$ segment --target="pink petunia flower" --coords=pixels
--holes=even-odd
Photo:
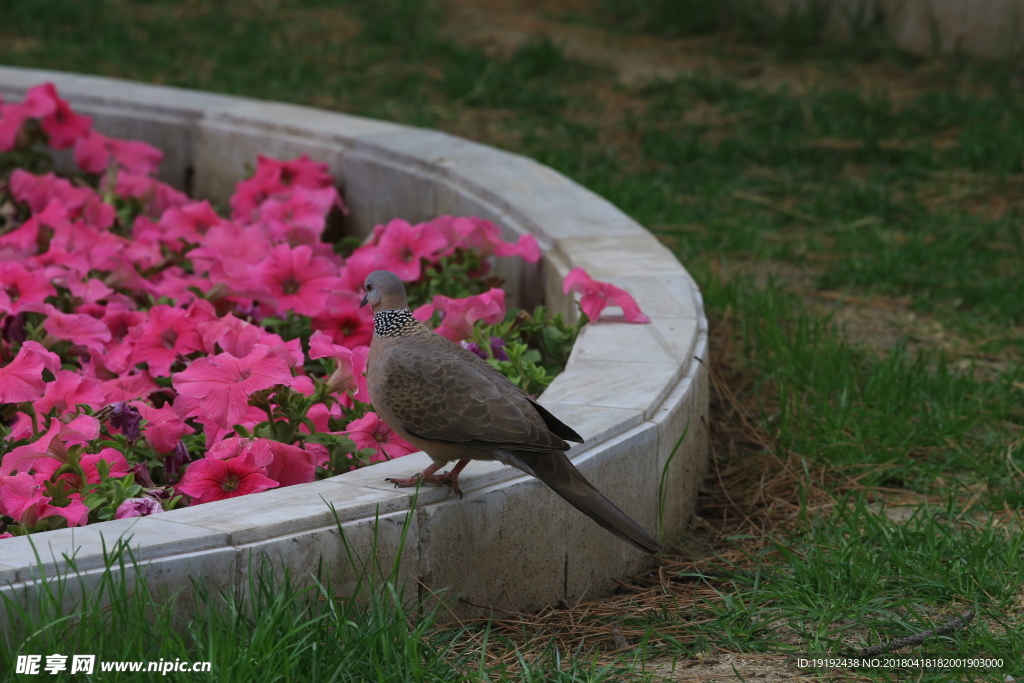
[[[33,341],[25,341],[16,357],[5,367],[0,368],[0,403],[16,403],[35,400],[43,394],[45,387],[42,377],[43,370],[47,369],[54,373],[59,370],[61,363],[59,357]]]
[[[198,244],[211,228],[228,222],[220,217],[214,210],[208,201],[199,202],[195,202],[167,210],[161,217],[158,224],[162,231],[162,241],[167,244],[171,244],[176,240],[184,240],[191,243]]]
[[[43,324],[43,329],[52,336],[58,339],[72,342],[100,352],[104,350],[105,344],[111,340],[110,331],[102,321],[87,315],[75,314],[65,314],[55,307],[45,304],[45,310],[47,317]]]
[[[201,458],[189,464],[177,489],[193,498],[193,504],[199,504],[256,493],[279,486],[278,482],[267,477],[259,467],[248,463],[242,458],[233,458],[226,460],[211,458]]]
[[[486,259],[493,255],[501,257],[519,256],[532,264],[540,259],[540,251],[535,238],[530,234],[521,235],[517,243],[508,243],[503,240],[501,230],[493,223],[475,216],[467,217],[455,217],[445,215],[432,220],[430,224],[435,225],[445,236],[449,246],[441,252],[442,257],[450,255],[458,248],[475,252],[481,260]]]
[[[280,161],[259,155],[255,172],[252,178],[238,183],[235,191],[230,200],[234,219],[249,222],[253,217],[255,210],[270,198],[284,194],[294,188],[318,189],[333,186],[333,181],[326,164],[311,161],[306,153],[297,159],[290,161]],[[339,197],[337,197],[339,208],[346,211]]]
[[[12,477],[0,476],[0,512],[8,515],[20,522],[23,527],[31,527],[47,517],[60,516],[66,520],[69,527],[82,526],[87,522],[89,510],[80,500],[72,499],[66,507],[58,507],[50,505],[51,498],[44,495],[43,487],[29,474],[20,474]]]
[[[268,199],[261,204],[257,211],[257,221],[266,227],[272,240],[277,243],[284,242],[294,247],[303,244],[313,247],[319,244],[329,212],[338,202],[338,192],[332,185],[317,189],[296,187],[291,191],[286,199]]]
[[[55,381],[47,383],[43,398],[36,400],[33,407],[38,414],[46,414],[52,409],[56,408],[58,416],[71,412],[77,412],[77,404],[83,404],[93,409],[100,409],[105,403],[105,397],[98,381],[84,376],[77,372],[66,370],[56,370],[55,375]]]
[[[28,109],[21,103],[0,104],[0,152],[9,152],[16,146],[24,121],[30,117]]]
[[[119,376],[101,383],[101,387],[104,397],[104,404],[110,404],[118,402],[128,402],[138,399],[146,398],[161,389],[146,369]]]
[[[208,451],[207,457],[221,459],[240,458],[246,463],[260,468],[272,479],[279,482],[281,487],[312,482],[315,478],[316,458],[314,454],[298,446],[286,444],[270,439],[234,437],[224,440]]]
[[[41,496],[25,509],[19,521],[23,527],[32,527],[44,518],[59,516],[65,519],[68,527],[84,526],[88,520],[89,508],[79,500],[71,499],[66,506],[59,507],[50,505],[51,498]]]
[[[329,421],[333,418],[341,418],[343,415],[340,403],[334,403],[329,407],[322,403],[316,403],[309,408],[306,416],[313,424],[315,432],[331,432]],[[310,433],[308,425],[302,424],[299,429],[305,433]],[[306,443],[306,448],[309,449],[313,444]]]
[[[84,304],[94,304],[101,300],[106,300],[115,292],[101,281],[94,278],[83,279],[72,271],[65,271],[68,273],[63,284],[70,290],[73,296]],[[94,315],[93,317],[105,318],[105,306],[100,306],[96,311],[102,311],[101,315]],[[76,308],[75,312],[85,314],[89,312],[80,308]]]
[[[529,263],[535,263],[540,260],[541,256],[540,249],[535,237],[530,234],[522,234],[516,243],[510,243],[502,242],[495,245],[495,255],[499,257],[505,257],[518,256]]]
[[[215,346],[237,358],[241,358],[250,354],[255,344],[262,344],[268,346],[273,354],[279,356],[288,363],[290,367],[301,366],[305,360],[299,338],[285,342],[279,335],[269,332],[262,327],[240,319],[229,313],[223,317],[200,323],[198,328],[206,346],[212,352]]]
[[[109,478],[118,478],[126,476],[129,472],[129,465],[123,454],[115,448],[104,448],[99,453],[82,455],[80,462],[88,483],[99,483],[101,480],[98,463],[104,461],[109,469]]]
[[[327,381],[331,393],[352,393],[354,399],[366,403],[370,402],[365,376],[369,351],[369,346],[363,346],[352,349],[334,344],[329,337],[316,330],[310,338],[310,359],[329,357],[336,360],[336,368]]]
[[[9,180],[11,193],[17,200],[26,202],[34,215],[43,211],[52,200],[56,199],[72,218],[82,217],[86,204],[94,200],[101,204],[103,199],[90,187],[76,186],[66,179],[58,177],[53,172],[37,176],[21,169],[14,169]],[[93,219],[89,223],[101,228],[109,227],[109,224],[99,226]]]
[[[311,482],[315,480],[317,457],[314,453],[297,446],[270,440],[270,448],[273,458],[265,467],[268,477],[279,482],[282,487]]]
[[[133,328],[128,335],[132,349],[130,365],[135,365],[141,362],[147,362],[151,375],[158,377],[170,375],[170,367],[180,357],[198,351],[204,352],[208,351],[198,330],[198,324],[212,319],[216,316],[205,300],[202,305],[195,303],[187,309],[177,308],[163,304],[154,305],[149,311],[149,320],[140,326]]]
[[[618,306],[622,308],[626,321],[632,323],[649,323],[650,319],[643,314],[633,297],[626,291],[609,283],[593,280],[583,268],[576,267],[566,277],[563,283],[563,292],[567,294],[573,292],[582,294],[580,305],[583,311],[591,321],[596,321],[604,309],[610,305]]]
[[[94,130],[75,143],[74,152],[75,164],[88,173],[103,174],[111,163],[115,163],[127,171],[134,174],[146,175],[155,174],[163,158],[163,151],[141,141],[123,140],[105,136]]]
[[[21,263],[14,261],[0,262],[0,312],[16,315],[22,311],[27,305],[43,303],[48,296],[56,296],[56,290],[45,276],[41,270],[27,270]]]
[[[68,458],[67,445],[83,442],[87,440],[82,434],[56,419],[51,419],[46,432],[35,441],[26,445],[15,448],[3,456],[0,466],[0,475],[11,475],[14,471],[25,472],[31,469],[35,462],[42,458],[53,458],[62,463],[66,463]]]
[[[310,247],[303,245],[293,248],[286,245],[278,245],[265,260],[254,269],[254,275],[262,280],[263,285],[277,301],[277,311],[282,312],[292,310],[301,315],[315,315],[323,310],[329,292],[339,286],[337,268],[324,258],[313,256]]]
[[[70,107],[67,102],[58,96],[53,83],[45,83],[35,88],[41,88],[47,97],[51,98],[53,102],[53,111],[43,117],[40,125],[49,137],[49,145],[56,149],[65,149],[72,146],[79,139],[88,134],[91,129],[92,121],[91,117],[75,113]]]
[[[170,404],[166,404],[160,408],[156,408],[142,401],[133,401],[129,404],[136,408],[146,422],[141,432],[149,441],[157,453],[170,453],[176,447],[182,436],[193,433],[195,430],[190,426],[175,412]]]
[[[30,88],[23,102],[16,104],[0,105],[0,151],[10,151],[16,143],[18,135],[25,120],[29,118],[41,119],[41,126],[49,137],[50,146],[61,149],[71,146],[75,140],[88,132],[91,126],[91,118],[74,113],[65,100],[61,99],[52,83],[44,83]]]
[[[455,342],[459,342],[472,336],[474,324],[480,320],[492,325],[502,321],[505,316],[505,292],[498,288],[493,288],[485,293],[461,299],[454,299],[437,294],[431,304],[425,304],[414,311],[413,316],[422,321],[429,320],[436,309],[443,313],[441,324],[435,331],[439,334]]]
[[[362,418],[352,421],[343,433],[349,436],[359,449],[368,448],[376,449],[377,453],[370,458],[372,463],[392,459],[417,451],[416,447],[406,441],[396,433],[374,412],[369,412]]]
[[[426,223],[413,226],[401,219],[394,219],[388,223],[385,229],[380,234],[378,244],[361,247],[354,252],[345,263],[350,272],[349,276],[361,285],[366,276],[372,271],[382,269],[391,271],[404,281],[409,282],[420,279],[422,271],[422,260],[434,261],[449,243],[436,225]]]
[[[79,462],[86,477],[86,482],[82,482],[79,475],[71,473],[66,473],[60,476],[61,480],[66,481],[72,489],[79,489],[86,483],[100,483],[99,462],[103,461],[106,465],[109,478],[119,478],[125,476],[129,473],[129,466],[123,454],[114,448],[104,448],[98,453],[89,453],[82,455]],[[54,458],[46,457],[36,461],[33,468],[36,475],[42,478],[51,479],[64,463]]]
[[[115,519],[121,519],[151,515],[163,512],[163,508],[159,501],[150,496],[142,496],[142,497],[126,499],[119,505],[115,513]]]
[[[137,174],[124,170],[118,170],[114,191],[118,196],[136,198],[142,203],[148,216],[158,218],[168,209],[189,204],[192,200],[185,194],[164,183],[146,175]]]
[[[225,353],[210,357],[202,357],[193,361],[185,371],[174,374],[172,384],[182,397],[198,399],[203,414],[224,429],[229,429],[248,413],[248,398],[252,393],[281,384],[287,386],[291,384],[292,378],[287,362],[271,353],[268,346],[257,344],[250,355],[240,359]]]
[[[369,345],[373,334],[373,315],[369,307],[359,307],[360,295],[350,292],[342,291],[333,293],[328,297],[326,311],[313,316],[311,323],[312,328],[330,336],[335,343],[350,348]]]
[[[147,321],[148,317],[145,312],[134,309],[134,302],[130,302],[129,305],[115,301],[109,301],[105,308],[101,319],[111,333],[113,341],[118,342],[123,341],[133,329]]]
[[[14,475],[6,476],[0,475],[0,514],[9,516],[17,520],[20,519],[26,508],[33,504],[37,498],[42,496],[42,486],[38,484],[35,477],[25,471]]]
[[[26,110],[28,116],[32,118],[41,118],[53,114],[56,110],[58,98],[55,87],[52,83],[42,83],[31,88],[27,91],[26,96],[22,103]]]
[[[255,227],[245,227],[233,222],[227,222],[210,227],[203,237],[200,247],[188,251],[188,257],[193,263],[195,272],[199,274],[210,273],[214,281],[231,283],[244,282],[243,289],[249,286],[248,279],[251,268],[260,262],[270,254],[271,246],[259,228]]]
[[[59,200],[53,198],[42,211],[33,215],[18,227],[0,236],[0,247],[10,247],[24,256],[30,256],[39,252],[39,237],[44,228],[53,228],[69,224],[67,210],[61,205]]]
[[[376,247],[385,259],[383,268],[394,271],[404,281],[413,281],[419,278],[422,259],[435,260],[446,243],[445,238],[436,227],[428,223],[414,226],[400,219],[394,219],[387,224],[387,228]]]

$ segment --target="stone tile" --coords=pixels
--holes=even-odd
[[[334,477],[325,481],[333,481],[405,497],[407,501],[417,495],[417,488],[396,488],[384,479],[394,477],[404,478],[415,476],[433,463],[425,453],[418,452],[387,462],[380,463]],[[510,478],[510,468],[498,462],[477,461],[469,464],[459,477],[459,482],[465,498],[480,490]],[[448,486],[437,486],[430,484],[425,484],[420,487],[417,502],[418,507],[446,500],[453,497],[458,498]],[[440,471],[449,471],[455,463],[450,463]]]
[[[497,156],[485,156],[481,154],[466,155],[451,159],[446,165],[451,169],[451,177],[462,187],[475,190],[503,210],[510,211],[517,219],[529,221],[529,215],[524,209],[534,202],[550,201],[560,197],[564,200],[575,197],[584,202],[597,196],[555,170],[527,157],[490,148]]]
[[[5,565],[0,565],[0,586],[15,582],[17,574],[17,568]]]
[[[527,159],[439,131],[395,126],[381,133],[361,136],[352,142],[352,148],[355,153],[378,159],[383,163],[404,165],[441,178],[449,179],[453,177],[452,170],[472,164],[514,165],[518,168],[522,168]],[[462,176],[456,171],[454,176]]]
[[[352,145],[359,138],[381,134],[416,131],[413,127],[359,116],[287,103],[240,98],[229,106],[222,108],[209,119],[225,124],[260,128],[266,132],[266,137],[291,136],[336,144]]]
[[[342,522],[375,515],[379,511],[385,513],[408,506],[408,497],[394,492],[347,485],[330,480],[266,491],[252,496],[245,496],[208,503],[168,513],[167,521],[200,526],[228,533],[228,543],[235,545],[250,544],[262,540],[332,525],[338,520]]]
[[[567,322],[574,323],[578,320],[579,312],[575,297],[563,293],[563,282],[571,269],[565,259],[556,251],[548,251],[543,254],[544,304],[553,315],[561,313]]]
[[[416,514],[404,511],[342,524],[340,533],[337,524],[239,547],[237,551],[238,584],[243,595],[249,590],[249,574],[255,575],[261,569],[272,569],[280,578],[286,570],[292,580],[304,586],[309,585],[314,578],[325,584],[329,582],[333,593],[337,595],[365,594],[390,578],[392,569],[398,559],[398,575],[394,580],[407,584],[405,590],[410,604],[418,597],[418,584],[410,578],[418,575],[419,533]],[[408,518],[409,524],[403,544],[402,533]]]
[[[643,312],[650,317],[687,318],[698,320],[704,317],[702,301],[697,286],[687,272],[675,275],[615,277],[615,284],[629,292],[637,302]]]
[[[672,325],[665,319],[658,320],[659,324],[632,324],[606,321],[603,315],[600,320],[587,324],[580,333],[573,348],[569,363],[580,361],[626,361],[671,364],[679,361],[678,355],[669,349],[675,349],[662,334],[663,330],[671,338],[686,331],[677,325]]]
[[[648,416],[671,389],[680,371],[678,364],[607,361],[586,361],[580,360],[568,366],[566,371],[557,377],[544,393],[545,400],[554,403],[575,404],[639,410]]]
[[[525,474],[509,483],[484,490],[480,494],[420,508],[417,513],[420,532],[420,573],[425,585],[433,590],[450,587],[462,599],[448,605],[457,618],[486,615],[488,607],[503,611],[536,609],[561,600],[564,590],[566,549],[572,546],[564,521],[570,506],[539,481]]]
[[[542,281],[541,271],[543,263],[530,264],[518,257],[495,258],[490,274],[503,280],[502,288],[506,293],[506,310],[517,308],[531,311],[538,305],[543,304],[543,294],[540,288]],[[506,241],[515,241],[519,237],[515,237],[510,240],[505,237]]]
[[[17,537],[0,541],[4,564],[18,568],[18,581],[30,580],[38,576],[40,565],[35,558],[37,551],[43,572],[50,575],[69,566],[68,558],[73,558],[73,566],[82,571],[104,567],[104,548],[109,553],[119,537],[126,539],[136,558],[141,561],[168,554],[195,552],[225,545],[228,537],[226,533],[208,529],[163,521],[156,516],[117,520],[75,528],[56,530],[33,536]]]
[[[213,596],[235,588],[236,571],[235,564],[236,548],[221,548],[194,553],[187,553],[145,561],[133,566],[127,555],[123,580],[127,594],[135,595],[139,574],[145,577],[146,586],[156,601],[166,603],[172,600],[174,609],[179,613],[190,613],[194,604],[195,594],[193,580],[204,582]],[[115,583],[120,582],[122,569],[117,562],[109,568],[103,567],[87,570],[61,569],[59,581],[63,584],[63,591],[57,591],[53,584],[58,578],[49,574],[46,580],[49,590],[38,580],[23,581],[16,584],[0,586],[0,592],[16,602],[32,616],[38,617],[40,602],[52,600],[52,595],[60,594],[60,606],[66,612],[82,602],[84,596],[106,608],[110,603],[109,582],[101,594],[99,588],[109,573]],[[0,610],[0,635],[7,627],[18,631],[18,624],[5,624],[6,610]]]
[[[508,209],[512,214],[531,227],[538,237],[553,243],[568,239],[590,239],[608,237],[631,238],[649,235],[639,224],[608,201],[584,188],[578,186],[574,188],[559,188],[557,192],[548,192],[542,197],[520,197],[520,192],[504,192],[513,208]]]
[[[693,513],[697,494],[706,474],[709,460],[708,427],[708,402],[709,380],[707,368],[700,364],[693,364],[690,375],[683,378],[650,419],[658,427],[658,456],[659,468],[668,467],[665,485],[664,533],[667,540],[677,540],[684,532]],[[678,442],[678,450],[672,455]],[[703,335],[701,341],[707,340]]]
[[[395,218],[401,218],[415,224],[434,218],[438,213],[434,207],[438,181],[436,177],[416,165],[384,160],[358,152],[350,152],[340,156],[336,175],[342,182],[345,201],[351,212],[346,223],[351,233],[361,236],[369,235],[375,225],[384,224]]]
[[[191,607],[196,597],[194,582],[198,582],[206,588],[209,595],[216,596],[219,591],[228,591],[236,588],[237,568],[236,564],[237,550],[229,546],[195,553],[185,553],[167,557],[157,558],[144,564],[143,568],[149,589],[156,599],[165,601],[175,595],[177,604]]]
[[[700,330],[699,321],[689,318],[652,318],[650,325],[653,332],[667,351],[671,358],[685,367],[693,361],[693,356]]]
[[[657,426],[647,422],[573,459],[574,463],[584,476],[611,501],[657,539],[657,499],[660,473],[657,456]],[[649,556],[601,527],[587,516],[571,508],[565,523],[570,542],[566,572],[566,601],[573,605],[579,600],[606,594],[615,587],[615,579],[639,572],[653,563]]]
[[[593,279],[611,282],[618,285],[618,278],[644,273],[650,276],[681,275],[685,272],[682,266],[669,250],[648,233],[625,237],[600,237],[560,239],[556,246],[571,268],[583,267]]]
[[[635,427],[645,418],[641,410],[620,409],[596,406],[561,403],[552,403],[543,394],[539,402],[560,420],[572,428],[585,440],[584,444],[572,444],[572,448],[568,452],[571,456]]]

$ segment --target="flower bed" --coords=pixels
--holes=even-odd
[[[443,133],[305,107],[76,74],[0,66],[0,96],[16,103],[38,82],[53,81],[77,111],[93,117],[96,127],[110,135],[143,140],[165,150],[159,178],[223,207],[260,152],[289,160],[307,153],[337,176],[348,209],[339,233],[366,237],[395,215],[417,224],[441,215],[477,215],[497,225],[508,243],[533,234],[542,250],[536,265],[514,258],[499,258],[492,273],[504,278],[507,305],[531,310],[539,303],[575,322],[576,300],[565,293],[564,280],[576,267],[629,292],[652,321],[645,325],[624,325],[623,311],[614,308],[582,329],[564,369],[538,400],[587,440],[568,454],[587,478],[640,524],[672,539],[685,529],[706,461],[707,371],[697,359],[706,356],[706,328],[699,291],[683,267],[653,236],[607,201],[535,161]],[[463,501],[444,488],[394,489],[383,478],[413,474],[430,464],[425,454],[416,453],[319,481],[151,515],[0,540],[0,593],[27,606],[40,576],[75,570],[65,590],[70,599],[100,582],[106,549],[118,538],[127,540],[151,590],[178,595],[185,606],[197,574],[219,590],[243,590],[251,563],[265,560],[299,578],[321,569],[340,591],[357,589],[359,572],[344,559],[371,557],[409,581],[409,594],[450,587],[467,601],[451,606],[459,614],[480,614],[471,604],[530,610],[562,600],[570,603],[614,589],[616,580],[646,567],[647,558],[598,528],[536,480],[499,463],[472,463],[461,476]],[[55,154],[56,168],[67,175],[75,172],[71,153]]]
[[[584,315],[572,326],[540,307],[531,314],[506,310],[504,292],[490,270],[495,258],[519,257],[535,264],[541,253],[531,234],[509,244],[489,220],[444,216],[415,225],[399,219],[377,226],[365,244],[346,240],[332,246],[320,240],[331,214],[347,210],[326,167],[304,156],[288,162],[260,156],[251,177],[239,183],[230,200],[231,218],[221,217],[208,201],[195,201],[155,178],[163,152],[143,142],[109,138],[92,129],[90,118],[73,111],[50,83],[31,88],[23,102],[0,105],[0,164],[10,169],[0,193],[0,322],[0,401],[5,405],[0,483],[0,538],[117,518],[136,517],[326,478],[415,451],[370,410],[364,377],[373,316],[358,305],[363,280],[371,270],[388,269],[405,281],[418,319],[435,322],[437,332],[485,357],[525,390],[539,394],[565,363],[581,326],[611,302],[622,307],[630,322],[648,321],[628,293],[576,269],[565,280],[565,288],[581,292]],[[55,149],[70,148],[79,171],[68,179],[15,166],[44,167],[48,159],[37,148],[46,144]]]

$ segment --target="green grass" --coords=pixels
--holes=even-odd
[[[935,627],[970,609],[978,614],[972,626],[929,641],[912,653],[917,656],[1003,658],[1003,672],[1019,671],[1023,665],[1020,615],[1016,606],[1024,576],[1024,547],[1020,534],[959,515],[954,505],[918,508],[908,520],[892,521],[860,500],[844,500],[842,514],[815,521],[800,538],[777,542],[761,559],[766,562],[755,572],[737,572],[731,581],[712,580],[720,595],[695,607],[695,615],[706,620],[696,641],[686,647],[692,651],[782,652],[793,657],[851,656],[860,647],[910,635]],[[671,625],[672,614],[647,616],[644,626],[652,630]],[[917,679],[918,667],[910,671],[887,671],[890,680]],[[927,671],[921,680],[946,680],[951,672]],[[980,670],[962,671],[958,675],[986,673]],[[860,673],[886,674],[864,668]]]
[[[211,674],[188,674],[200,680],[237,681],[319,680],[323,681],[400,680],[406,681],[463,680],[466,658],[455,651],[453,634],[435,629],[438,606],[424,611],[423,605],[402,606],[409,602],[391,575],[386,581],[372,581],[373,573],[362,574],[366,597],[336,596],[329,583],[314,583],[276,571],[258,560],[250,565],[244,594],[212,590],[200,576],[193,581],[192,597],[182,597],[177,616],[171,611],[172,600],[159,599],[150,592],[126,546],[118,542],[107,555],[107,568],[95,589],[88,591],[79,604],[66,604],[77,579],[73,572],[44,581],[31,611],[15,600],[4,599],[8,622],[20,624],[0,650],[0,679],[13,681],[14,661],[18,654],[97,654],[95,674],[70,678],[80,680],[161,680],[165,674],[151,672],[118,674],[100,671],[100,662],[129,661],[137,662],[164,661],[212,662]]]
[[[7,625],[15,625],[11,632],[0,631],[0,681],[28,680],[13,673],[18,655],[44,654],[59,654],[77,654],[97,655],[93,675],[61,673],[63,681],[169,681],[166,673],[147,671],[150,662],[211,662],[210,673],[171,673],[171,677],[187,676],[195,680],[356,682],[367,681],[452,682],[502,678],[508,665],[488,662],[464,637],[466,629],[437,627],[439,614],[445,610],[443,602],[426,602],[406,596],[407,585],[398,581],[397,568],[381,581],[372,571],[356,573],[359,579],[351,595],[336,594],[327,578],[291,575],[258,558],[250,562],[242,593],[212,589],[203,576],[192,578],[190,589],[170,598],[158,598],[151,593],[126,541],[114,543],[106,555],[106,567],[98,581],[81,599],[72,599],[78,579],[74,571],[45,579],[29,603],[0,594]],[[621,666],[591,665],[589,653],[563,653],[553,646],[515,660],[518,679],[532,681],[606,681],[626,672]],[[143,663],[139,672],[102,671],[102,664],[118,662]],[[486,627],[481,632],[486,646],[488,633]],[[439,593],[441,601],[452,597]]]
[[[898,346],[884,358],[846,343],[828,319],[807,314],[796,297],[772,287],[760,289],[741,279],[724,285],[711,281],[705,289],[707,299],[722,306],[738,321],[736,360],[744,372],[758,379],[754,392],[768,402],[761,404],[762,426],[778,454],[793,453],[828,466],[839,476],[863,475],[859,482],[866,486],[894,486],[926,494],[983,484],[989,489],[989,504],[999,509],[1005,500],[1015,507],[1021,502],[1017,473],[1007,466],[1007,448],[1017,424],[1024,420],[1024,393],[1013,382],[1024,385],[1024,368],[1018,366],[994,380],[981,380],[953,368],[938,354],[910,354]],[[1019,461],[1024,454],[1018,448],[1012,456]]]
[[[504,56],[440,36],[447,17],[436,6],[416,0],[194,2],[99,0],[95,2],[0,0],[0,63],[63,69],[310,104],[446,130],[533,156],[605,196],[660,236],[700,280],[709,315],[729,343],[717,346],[740,381],[734,388],[766,443],[740,447],[732,457],[758,459],[763,448],[810,471],[825,471],[827,493],[847,502],[832,515],[806,508],[749,561],[764,570],[757,582],[715,583],[716,596],[627,618],[648,636],[625,658],[598,657],[607,644],[588,640],[568,650],[547,638],[489,641],[522,658],[478,661],[457,643],[482,639],[482,631],[451,631],[425,618],[414,621],[386,594],[369,606],[330,600],[322,589],[300,590],[283,578],[253,577],[267,621],[281,637],[259,640],[255,623],[228,598],[207,594],[181,639],[143,636],[165,628],[124,606],[113,610],[121,636],[86,643],[105,652],[216,660],[229,680],[265,656],[268,671],[295,680],[316,660],[319,675],[344,661],[363,675],[379,665],[411,680],[480,675],[528,680],[614,680],[629,669],[642,677],[647,656],[678,658],[719,651],[822,654],[837,651],[839,638],[898,637],[940,622],[951,612],[975,608],[980,616],[971,626],[920,647],[917,652],[1003,657],[1004,670],[971,674],[991,680],[1024,675],[1018,619],[1024,562],[1014,522],[994,523],[990,515],[1019,513],[1024,501],[1024,283],[1024,117],[1024,92],[1015,79],[1019,64],[908,60],[892,53],[871,29],[877,17],[861,18],[866,37],[853,52],[821,43],[812,29],[821,17],[810,13],[756,25],[757,4],[602,0],[572,18],[579,23],[668,36],[719,35],[729,19],[728,39],[709,48],[720,66],[641,86],[620,86],[607,71],[566,58],[555,41],[537,39]],[[950,343],[940,349],[913,338],[880,351],[851,344],[820,304],[822,291],[904,306],[909,315],[941,327]],[[894,493],[930,500],[910,521],[893,522],[866,503]],[[57,648],[66,636],[51,612],[26,647]],[[767,264],[801,276],[798,284],[738,276],[745,266]],[[791,77],[770,79],[737,73],[752,60]],[[83,624],[110,617],[87,605]],[[689,619],[696,640],[672,636]],[[903,674],[864,670],[868,677],[903,680]],[[339,631],[364,649],[339,647]],[[922,680],[946,680],[943,672],[926,672]],[[862,476],[852,494],[847,481]]]

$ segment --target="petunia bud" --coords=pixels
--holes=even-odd
[[[192,460],[187,449],[182,441],[179,441],[172,451],[164,457],[164,469],[165,475],[169,478],[176,478]]]
[[[508,361],[509,357],[505,350],[505,340],[496,336],[491,336],[490,339],[491,352],[494,359],[501,361]]]
[[[156,486],[151,477],[148,466],[144,461],[131,466],[128,470],[130,474],[134,475],[134,480],[145,488],[155,488]]]
[[[115,513],[115,519],[121,519],[133,517],[147,516],[163,512],[161,504],[156,500],[145,495],[144,497],[127,499],[120,504]]]
[[[112,405],[112,410],[109,416],[109,424],[113,427],[120,429],[129,441],[133,443],[140,438],[141,415],[137,409],[129,405],[123,400]]]

